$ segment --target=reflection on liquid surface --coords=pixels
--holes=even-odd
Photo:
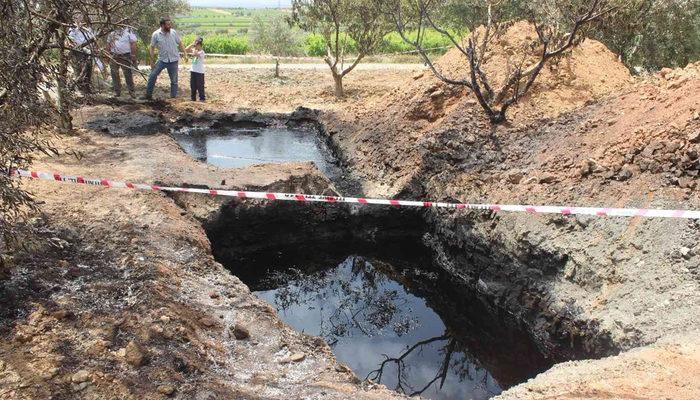
[[[294,161],[312,161],[326,176],[333,176],[336,168],[333,163],[331,153],[315,133],[307,130],[272,127],[251,129],[245,128],[230,129],[223,131],[184,130],[173,135],[184,150],[194,158],[216,166],[237,168],[256,164],[269,163],[280,163]]]
[[[266,278],[265,287],[274,289],[256,291],[256,295],[274,305],[284,321],[299,331],[323,337],[332,348],[338,360],[348,365],[361,378],[368,378],[408,395],[419,395],[433,399],[486,399],[501,392],[499,385],[465,350],[458,340],[446,327],[439,315],[431,309],[425,300],[413,294],[399,281],[406,277],[406,268],[399,274],[394,267],[383,262],[352,255],[336,266],[309,274],[304,274],[297,269],[287,269],[283,272],[273,272]],[[430,274],[414,269],[412,273],[419,273],[422,280],[431,279]]]

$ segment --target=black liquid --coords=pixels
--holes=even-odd
[[[522,382],[549,368],[553,362],[543,357],[536,340],[529,336],[529,330],[519,318],[503,310],[474,290],[474,283],[463,282],[440,267],[431,251],[422,244],[426,228],[420,214],[395,208],[361,208],[338,204],[279,203],[260,205],[248,202],[223,205],[215,219],[204,224],[216,258],[244,282],[259,296],[275,306],[281,318],[297,330],[323,337],[332,348],[339,361],[349,365],[360,379],[368,378],[408,395],[419,394],[425,398],[440,399],[484,399],[498,394],[501,390]],[[452,266],[468,270],[470,266]]]
[[[368,378],[409,395],[418,395],[432,399],[487,399],[501,392],[501,387],[486,369],[473,358],[425,300],[411,291],[410,285],[437,284],[437,274],[423,273],[417,268],[399,267],[374,259],[351,255],[335,266],[308,274],[295,269],[271,273],[261,281],[261,285],[270,286],[280,285],[273,289],[255,291],[256,295],[274,305],[283,320],[299,331],[323,337],[332,348],[338,360],[348,365],[361,379]]]

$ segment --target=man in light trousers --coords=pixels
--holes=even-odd
[[[136,49],[137,38],[134,32],[128,26],[111,33],[108,37],[108,42],[110,53],[110,69],[114,93],[119,98],[122,88],[119,70],[121,67],[129,94],[133,99],[134,95],[134,85],[132,69],[136,67],[136,63],[137,47]]]
[[[168,18],[162,18],[160,21],[160,29],[155,31],[152,35],[149,50],[149,59],[151,67],[151,72],[148,80],[145,99],[151,100],[158,75],[166,68],[170,79],[170,97],[173,98],[177,97],[178,83],[178,70],[179,54],[178,49],[185,55],[185,49],[176,31],[172,27],[172,21]],[[154,63],[154,55],[156,48],[158,51],[158,61]],[[187,56],[183,55],[186,62]]]

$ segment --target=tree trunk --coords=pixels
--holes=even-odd
[[[275,61],[275,78],[279,78],[280,77],[279,72],[279,59],[278,57]]]
[[[343,84],[342,80],[343,78],[342,74],[338,74],[334,72],[333,71],[333,76],[335,84],[335,94],[336,98],[343,98],[344,96],[344,91]]]
[[[67,94],[66,83],[68,79],[68,61],[64,50],[59,49],[58,57],[59,59],[59,64],[57,80],[57,98],[56,100],[59,117],[58,126],[61,130],[68,131],[73,130],[72,119],[67,102]],[[63,32],[59,29],[57,31],[58,43],[64,43],[65,40]]]

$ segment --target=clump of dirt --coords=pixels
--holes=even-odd
[[[697,333],[683,338],[674,338],[674,342],[666,341],[644,348],[631,351],[620,357],[613,357],[592,361],[563,363],[542,374],[538,378],[496,397],[497,400],[512,400],[559,399],[563,400],[590,399],[632,399],[636,398],[659,399],[663,398],[684,399],[697,399],[700,387],[696,378],[700,364],[700,352]],[[647,376],[651,379],[634,379],[640,376]],[[673,391],[669,393],[669,387],[676,387]]]
[[[681,87],[691,79],[700,77],[700,62],[689,63],[685,68],[672,69],[668,68],[664,68],[656,75],[667,82],[666,88],[671,89]]]

